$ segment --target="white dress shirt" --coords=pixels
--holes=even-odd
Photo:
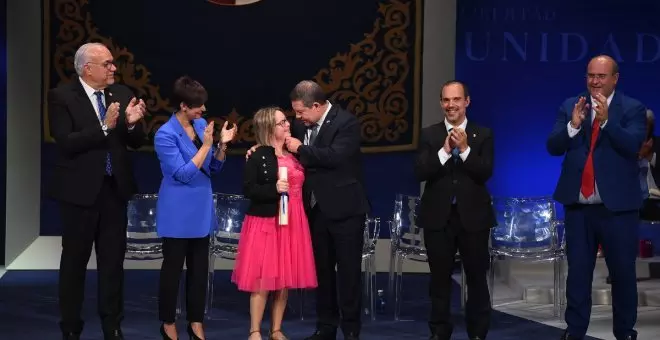
[[[104,107],[107,107],[106,102],[105,95],[103,90],[96,90],[89,85],[81,78],[79,78],[84,90],[94,109],[98,118],[100,126],[104,125],[103,124],[103,120],[101,120],[100,111],[98,104],[98,100],[95,92],[100,91],[102,94],[101,98],[103,103]],[[108,132],[104,130],[104,134],[107,136]]]
[[[596,181],[594,188],[594,193],[586,199],[580,191],[579,198],[579,202],[585,204],[598,204],[602,203],[602,199],[600,197],[597,183]],[[570,121],[567,123],[568,134],[571,139],[576,136],[581,130],[581,126],[577,128],[573,128]],[[591,125],[596,117],[596,113],[593,107],[591,109]],[[614,96],[614,90],[607,99],[608,109]],[[600,125],[601,130],[606,127],[607,120]],[[591,97],[591,102],[594,103],[595,101],[593,97]],[[591,141],[594,143],[597,141]]]
[[[441,163],[443,166],[452,156],[452,154],[448,153],[444,150],[444,146],[443,145],[438,152],[438,156]],[[444,122],[445,126],[448,132],[454,128],[459,128],[465,130],[467,123],[467,118],[459,125],[455,127],[448,122],[445,117]],[[459,157],[464,161],[466,160],[471,150],[469,146],[468,146],[465,151],[459,154]]]

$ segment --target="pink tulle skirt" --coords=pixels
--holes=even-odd
[[[317,284],[314,260],[308,223],[301,201],[290,205],[289,224],[280,226],[276,217],[260,217],[246,215],[243,224],[239,241],[237,258],[231,280],[237,285],[239,290],[248,292],[273,291],[284,289],[309,288],[315,288]]]

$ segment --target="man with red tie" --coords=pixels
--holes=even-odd
[[[614,317],[613,331],[617,340],[635,340],[637,334],[634,328],[637,316],[637,294],[635,264],[638,248],[639,210],[642,204],[642,196],[639,175],[638,153],[646,136],[646,122],[645,107],[638,101],[615,90],[619,75],[617,63],[610,57],[602,55],[594,58],[588,64],[586,79],[588,91],[580,96],[567,99],[561,106],[553,129],[547,141],[547,149],[552,156],[564,156],[561,173],[553,198],[565,207],[565,229],[568,269],[566,289],[567,307],[565,318],[568,328],[561,339],[583,339],[588,329],[591,310],[591,288],[598,244],[601,243],[612,282],[612,293]]]

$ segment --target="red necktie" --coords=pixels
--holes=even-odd
[[[581,192],[585,198],[588,198],[595,193],[595,179],[593,161],[593,153],[600,129],[600,124],[598,119],[594,119],[592,127],[591,141],[590,146],[590,150],[587,158],[582,177]]]

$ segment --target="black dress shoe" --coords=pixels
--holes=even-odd
[[[336,330],[333,331],[317,329],[312,335],[304,339],[305,340],[336,340]]]
[[[123,334],[121,330],[120,329],[116,329],[114,330],[104,331],[104,339],[107,340],[124,340]]]
[[[63,333],[63,340],[79,340],[80,338],[80,334],[78,333],[74,333],[71,332],[67,333]]]
[[[565,331],[563,335],[560,339],[561,340],[580,340],[583,338],[578,338],[570,335],[568,332],[569,331]]]
[[[347,340],[359,340],[359,335],[355,334],[357,333],[350,332],[350,333],[344,335],[344,339]]]

